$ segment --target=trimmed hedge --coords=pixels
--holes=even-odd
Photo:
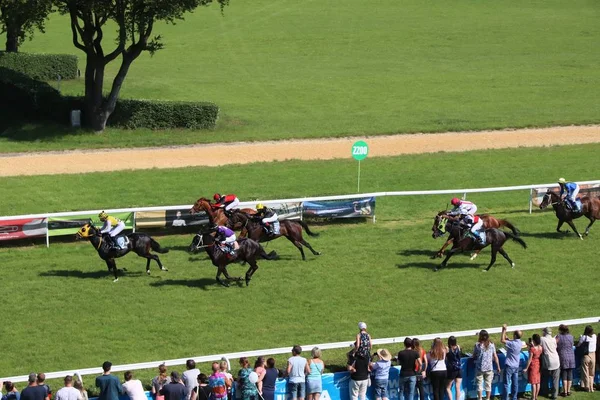
[[[0,67],[19,72],[33,79],[44,81],[56,80],[58,74],[64,80],[77,78],[78,72],[78,64],[77,57],[73,55],[61,54],[38,54],[26,53],[0,52]]]

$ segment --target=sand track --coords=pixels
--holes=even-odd
[[[366,140],[369,145],[369,157],[391,156],[405,154],[427,153],[443,151],[456,152],[481,149],[549,146],[571,144],[600,143],[600,125],[511,130],[428,134],[417,134],[308,140],[294,140],[259,142],[245,142],[172,147],[127,149],[5,154],[0,156],[0,176],[67,174],[106,171],[160,168],[173,168],[193,166],[212,166],[291,160],[325,160],[341,158],[349,159],[351,146],[357,139]],[[95,162],[90,162],[91,155]]]

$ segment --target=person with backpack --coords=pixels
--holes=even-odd
[[[445,358],[447,373],[447,381],[446,392],[449,400],[452,400],[452,385],[455,384],[455,400],[460,400],[461,396],[462,371],[461,362],[461,350],[457,343],[457,340],[455,336],[450,336],[448,339],[448,351]]]

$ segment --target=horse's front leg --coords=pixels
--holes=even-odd
[[[435,267],[433,272],[437,272],[440,268],[445,267],[446,267],[448,261],[454,254],[456,252],[459,250],[457,247],[453,247],[448,253],[447,255],[439,267]]]
[[[571,221],[567,221],[568,225],[572,228],[576,235],[582,240],[583,240],[583,236],[578,232],[572,220]]]
[[[449,238],[444,244],[441,248],[436,254],[436,255],[431,258],[439,258],[443,257],[444,252],[448,245],[453,242],[453,238]]]
[[[556,231],[560,233],[568,233],[566,232],[562,232],[560,229],[564,223],[566,221],[559,219],[557,226]]]
[[[221,274],[222,274],[224,271],[227,279],[228,277],[228,275],[223,265],[219,265],[217,269],[216,282],[225,287],[229,287],[230,286],[229,283],[226,282],[220,279]]]
[[[483,249],[478,249],[474,251],[470,258],[471,261],[475,259],[481,251]]]
[[[109,259],[105,261],[107,262],[106,263],[110,273],[111,269],[112,270],[114,275],[114,279],[113,282],[117,282],[118,280],[118,271],[114,259]]]

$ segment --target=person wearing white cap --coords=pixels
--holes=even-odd
[[[367,326],[365,322],[359,322],[358,324],[359,332],[356,337],[354,345],[354,354],[365,358],[370,359],[370,353],[372,346],[371,342],[371,338],[367,331]]]
[[[561,190],[560,193],[561,198],[563,198],[568,206],[571,210],[577,212],[581,212],[576,201],[576,197],[580,190],[580,188],[578,184],[574,182],[568,182],[563,178],[559,178],[558,182]]]
[[[552,393],[550,398],[555,399],[558,397],[560,374],[560,360],[557,351],[557,344],[556,339],[552,336],[552,332],[551,328],[547,327],[543,329],[543,334],[540,340],[543,351],[542,356],[543,363],[542,364],[542,383],[540,389],[540,395],[546,395],[548,392],[548,378],[551,378],[552,382]]]

